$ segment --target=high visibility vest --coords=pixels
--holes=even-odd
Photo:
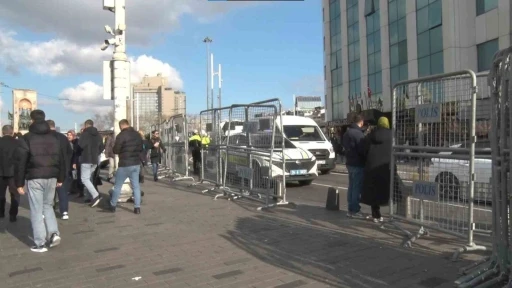
[[[206,136],[202,138],[201,141],[202,145],[204,146],[208,146],[210,143],[210,138],[207,136]]]

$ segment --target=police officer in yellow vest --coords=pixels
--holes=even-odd
[[[201,139],[202,147],[204,148],[208,148],[208,147],[210,143],[210,138],[207,133],[203,130],[201,132]]]
[[[199,175],[200,173],[199,166],[201,162],[201,152],[202,140],[198,132],[198,130],[194,130],[193,134],[189,139],[189,148],[192,154],[193,162],[194,174]]]

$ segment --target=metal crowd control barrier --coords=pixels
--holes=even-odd
[[[189,176],[188,150],[188,125],[186,116],[183,113],[170,118],[169,123],[169,140],[168,156],[170,167],[169,175],[172,179],[172,181],[189,180],[195,181],[193,177]]]
[[[512,47],[496,52],[489,74],[488,83],[491,92],[492,106],[491,138],[492,158],[492,232],[493,238],[492,245],[493,253],[490,257],[462,271],[465,275],[454,282],[460,287],[501,287],[512,287],[512,242],[510,224],[512,220],[512,216],[509,212],[512,186],[510,174],[512,170],[512,163],[510,151],[512,143],[512,105],[511,101],[512,95]],[[510,281],[507,286],[503,286],[506,281]]]
[[[209,183],[214,185],[214,187],[201,191],[204,193],[218,190],[223,191],[224,187],[222,174],[221,155],[221,151],[225,145],[223,142],[226,134],[230,127],[229,118],[229,107],[224,108],[211,109],[200,112],[200,126],[209,136],[210,142],[207,146],[195,151],[191,150],[192,158],[197,160],[192,162],[193,173],[199,176],[199,183]],[[223,193],[218,195],[224,195]]]
[[[284,149],[286,141],[282,134],[281,107],[278,98],[258,103],[243,105],[233,105],[225,108],[205,110],[200,113],[201,127],[210,133],[211,142],[208,146],[201,149],[200,183],[208,182],[214,184],[213,188],[204,190],[203,193],[218,190],[222,191],[214,198],[225,197],[230,199],[247,198],[263,202],[264,206],[257,208],[260,209],[289,204],[286,199],[286,165]]]
[[[161,147],[165,149],[166,153],[162,151],[162,155],[161,160],[158,167],[157,175],[158,179],[162,179],[166,177],[170,172],[170,163],[168,160],[170,134],[169,133],[170,122],[169,120],[159,125],[151,125],[152,128],[150,132],[157,130],[160,134],[161,144],[160,142]],[[158,127],[162,128],[159,131]]]
[[[474,210],[474,188],[475,178],[488,182],[491,175],[484,175],[486,171],[479,175],[475,175],[475,151],[479,156],[487,151],[483,149],[475,149],[475,130],[477,81],[476,76],[471,70],[436,75],[400,82],[394,85],[392,107],[393,111],[392,129],[393,135],[391,177],[390,224],[407,234],[402,246],[410,247],[417,238],[428,234],[428,229],[439,230],[452,235],[466,238],[467,244],[454,253],[455,260],[462,251],[486,250],[486,247],[475,245],[473,237],[475,227]],[[399,226],[394,218],[421,225],[418,233],[413,234]],[[404,181],[404,175],[414,175],[411,181]]]

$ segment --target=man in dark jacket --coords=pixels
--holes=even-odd
[[[10,125],[6,125],[2,127],[2,132],[3,136],[0,140],[0,218],[5,218],[6,193],[6,189],[9,189],[11,203],[9,212],[10,222],[16,222],[17,218],[20,196],[17,191],[14,179],[14,170],[15,152],[19,146],[19,142],[14,136],[13,127]]]
[[[80,198],[84,196],[83,189],[83,184],[80,177],[81,173],[79,160],[81,152],[78,143],[78,139],[76,138],[76,134],[74,130],[69,130],[67,134],[68,140],[73,151],[71,159],[71,168],[70,166],[71,172],[72,178],[73,178],[70,190],[70,194],[78,193]]]
[[[121,131],[116,137],[113,152],[118,155],[119,159],[118,167],[115,176],[115,182],[110,203],[110,211],[115,212],[118,199],[120,195],[121,189],[126,179],[129,178],[133,190],[134,204],[134,214],[140,214],[141,193],[139,181],[140,165],[140,157],[143,147],[143,142],[139,133],[129,125],[129,123],[125,118],[118,123]]]
[[[200,136],[199,135],[198,130],[194,130],[193,134],[189,139],[189,148],[192,154],[194,174],[196,175],[200,175],[201,178],[200,172],[201,154],[202,140]]]
[[[158,181],[158,172],[159,164],[161,163],[162,153],[166,153],[166,149],[162,145],[161,138],[159,137],[159,133],[157,130],[153,130],[155,131],[152,131],[152,136],[150,141],[151,149],[150,154],[150,158],[152,166],[154,181]]]
[[[351,125],[345,133],[343,137],[343,144],[345,151],[346,164],[349,175],[349,185],[347,193],[348,211],[347,217],[363,217],[359,210],[361,209],[360,202],[360,198],[363,181],[365,161],[365,156],[364,133],[362,128],[364,123],[362,115],[356,115]]]
[[[68,193],[72,181],[71,172],[71,160],[73,153],[72,147],[68,141],[67,137],[63,134],[56,131],[55,124],[54,120],[46,120],[49,126],[53,135],[59,139],[61,147],[65,150],[65,154],[66,172],[66,176],[63,185],[56,190],[59,202],[59,211],[61,216],[63,220],[68,220],[69,218],[68,210],[69,206]]]
[[[49,126],[45,120],[45,113],[41,110],[35,110],[30,113],[32,123],[29,127],[29,132],[20,139],[20,145],[17,151],[18,155],[18,160],[15,165],[15,182],[19,194],[24,195],[25,180],[27,180],[28,195],[30,208],[30,216],[33,232],[33,237],[35,245],[30,249],[35,252],[47,252],[46,243],[49,247],[53,247],[59,244],[61,240],[57,222],[53,208],[53,203],[55,192],[55,188],[61,186],[65,178],[66,167],[65,154],[65,148],[61,146],[61,141],[51,131]]]
[[[90,207],[95,207],[100,202],[101,198],[93,183],[94,172],[99,162],[100,155],[104,148],[102,138],[98,131],[94,126],[94,123],[91,119],[84,122],[84,129],[79,139],[78,144],[81,150],[81,155],[80,159],[81,167],[81,180],[87,190],[89,195],[85,195],[91,197]]]

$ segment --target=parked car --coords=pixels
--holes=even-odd
[[[430,181],[439,183],[439,197],[443,199],[448,199],[466,201],[468,200],[467,189],[467,184],[469,180],[469,160],[437,158],[431,158],[431,164],[428,169]],[[491,180],[492,170],[491,150],[489,141],[480,141],[475,144],[475,149],[483,149],[475,153],[474,168],[475,173],[474,200],[481,202],[490,202],[492,198]],[[459,155],[470,155],[467,150],[461,149],[461,151],[453,152],[442,152],[438,154]],[[469,143],[465,142],[450,146],[452,148],[462,148],[469,147]]]

